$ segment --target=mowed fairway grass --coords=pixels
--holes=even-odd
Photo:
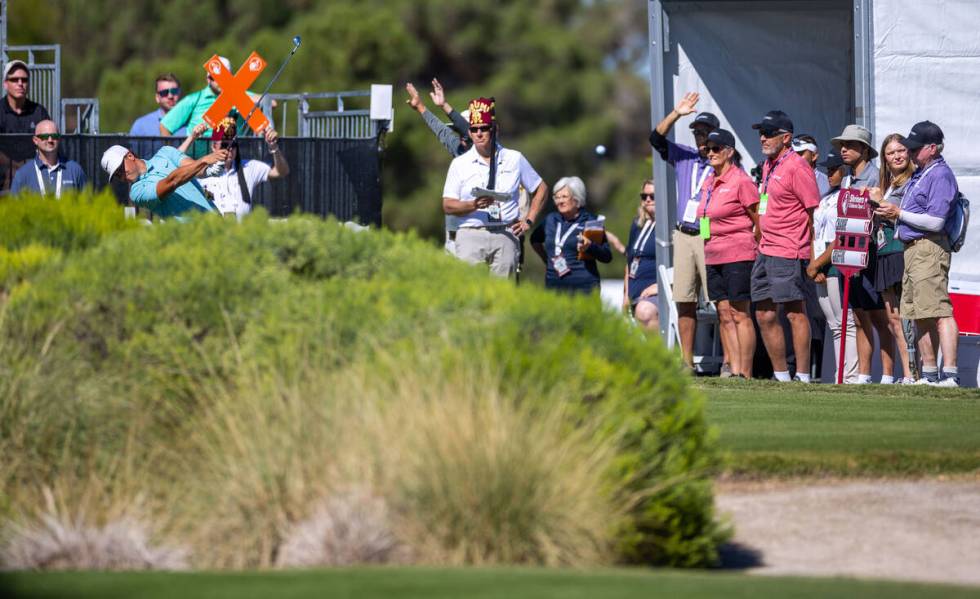
[[[851,385],[842,386],[701,378],[694,382],[706,397],[706,414],[709,422],[718,428],[721,446],[728,452],[727,475],[752,478],[810,476],[919,476],[980,473],[980,392],[976,389],[942,389],[914,386]]]
[[[777,578],[719,573],[639,570],[606,570],[593,572],[535,569],[502,569],[357,568],[349,569],[255,573],[56,573],[0,575],[0,587],[7,596],[43,599],[61,597],[110,599],[136,597],[143,599],[179,598],[238,599],[320,597],[334,599],[378,599],[392,597],[405,599],[508,598],[562,599],[717,598],[777,597],[802,599],[823,597],[875,599],[952,598],[980,596],[980,590],[961,587],[837,579]]]

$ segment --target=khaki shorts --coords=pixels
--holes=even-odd
[[[472,228],[460,228],[456,234],[455,247],[456,257],[471,264],[488,264],[491,274],[502,278],[514,276],[517,270],[520,242],[510,231],[502,228],[494,229]]]
[[[900,313],[903,318],[911,320],[948,317],[953,315],[948,288],[950,262],[951,256],[948,239],[943,234],[934,234],[907,244],[904,253],[904,266],[900,307]]]
[[[675,230],[672,237],[674,254],[673,299],[675,303],[698,303],[699,294],[707,293],[707,276],[704,253],[704,240],[698,235],[691,235]]]

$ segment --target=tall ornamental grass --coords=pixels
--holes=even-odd
[[[596,298],[570,298],[490,278],[410,236],[374,231],[356,233],[308,216],[272,223],[260,212],[240,224],[212,218],[106,233],[88,246],[58,246],[64,257],[42,263],[0,300],[0,512],[6,524],[0,543],[34,519],[45,488],[60,488],[66,506],[84,500],[73,490],[95,486],[103,500],[85,516],[98,528],[129,505],[139,505],[149,547],[188,547],[191,567],[266,567],[359,561],[564,564],[647,563],[699,566],[711,564],[725,532],[715,521],[710,480],[719,463],[715,439],[704,420],[702,401],[661,343],[602,310]],[[72,209],[95,212],[89,219],[98,223],[119,208],[82,197]],[[53,230],[45,239],[76,239],[82,234]],[[50,227],[72,229],[72,219],[54,219]],[[44,242],[24,233],[18,247]]]

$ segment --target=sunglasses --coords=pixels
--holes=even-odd
[[[57,140],[61,138],[61,134],[57,133],[48,133],[46,134],[37,134],[34,136],[43,141],[52,140]]]
[[[780,129],[774,128],[767,127],[759,129],[761,135],[767,138],[774,138],[787,132]]]
[[[652,202],[655,198],[655,195],[651,193],[650,194],[646,193],[641,193],[639,194],[641,201],[651,200]]]
[[[25,77],[11,77],[6,79],[6,81],[13,83],[20,83],[25,84],[29,83],[29,78]]]
[[[174,88],[169,88],[157,91],[157,95],[161,97],[174,96],[179,96],[181,93],[181,89],[178,87],[172,87]]]
[[[490,126],[479,126],[475,127],[471,127],[469,128],[469,132],[473,133],[482,132],[487,132],[491,130],[493,128]]]
[[[705,147],[708,154],[717,153],[721,154],[726,147],[715,145],[709,145]]]

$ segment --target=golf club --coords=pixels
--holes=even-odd
[[[261,103],[286,66],[301,45],[301,37],[297,35],[292,38],[293,47],[270,81],[269,81],[259,98],[254,104],[252,108],[245,117],[241,127],[244,127],[253,114],[256,109],[258,109]]]

